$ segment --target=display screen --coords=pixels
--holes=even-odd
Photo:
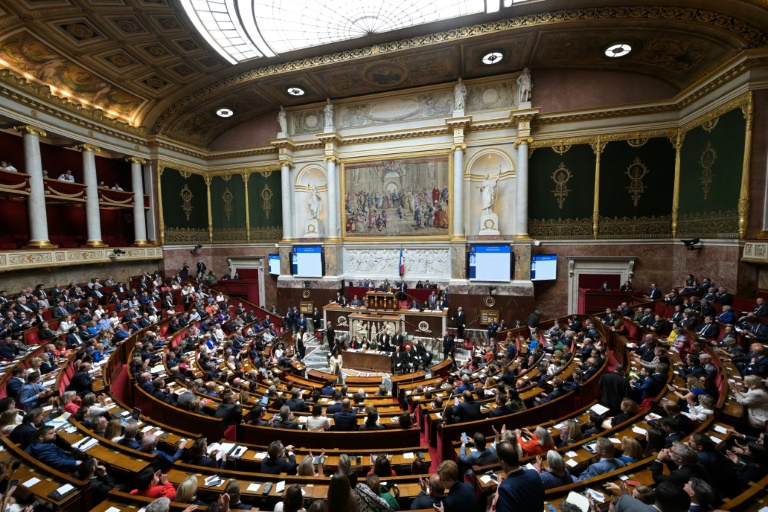
[[[292,254],[292,275],[299,277],[323,277],[323,269],[322,246],[294,246]]]
[[[501,282],[509,282],[513,274],[512,267],[512,256],[510,244],[473,244],[470,246],[469,259],[469,275],[470,281]]]
[[[536,255],[532,256],[531,265],[531,281],[556,280],[557,255],[551,254],[544,255]]]
[[[279,254],[269,254],[268,256],[269,274],[276,275],[280,275],[280,258]]]

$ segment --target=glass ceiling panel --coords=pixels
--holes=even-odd
[[[182,5],[193,24],[210,45],[223,57],[232,64],[245,60],[265,56],[269,57],[285,52],[353,39],[452,18],[485,12],[487,0],[237,0],[181,0]]]

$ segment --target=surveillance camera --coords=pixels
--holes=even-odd
[[[538,247],[542,244],[540,240],[538,240],[534,239],[532,243],[533,243],[534,246]]]

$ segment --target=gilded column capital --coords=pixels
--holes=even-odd
[[[456,151],[462,151],[462,153],[466,153],[467,145],[464,143],[454,143],[451,148],[451,151],[455,152]]]
[[[204,175],[203,177],[207,187],[211,188],[210,187],[213,177],[208,175]]]
[[[251,173],[241,173],[240,175],[245,185],[246,183],[246,186],[249,180],[250,174]]]
[[[31,125],[20,125],[14,127],[14,130],[21,133],[26,133],[40,137],[46,137],[46,132],[41,128],[36,127]]]
[[[605,148],[607,144],[606,142],[602,142],[599,137],[598,137],[597,141],[590,143],[590,145],[593,151],[597,156],[601,155]]]
[[[82,152],[89,152],[96,153],[100,151],[100,150],[101,149],[94,145],[90,144],[83,144],[76,146],[76,149]]]
[[[325,156],[324,157],[324,161],[327,162],[332,162],[338,165],[341,161],[339,157],[336,155],[327,155]]]
[[[516,149],[521,145],[531,145],[533,141],[533,137],[529,136],[526,136],[522,137],[517,137],[514,143],[514,148]]]
[[[146,160],[139,157],[132,156],[125,159],[127,162],[132,163],[137,163],[141,165],[145,165],[147,162]]]

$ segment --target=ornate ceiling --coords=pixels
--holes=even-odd
[[[245,120],[289,106],[453,81],[518,71],[526,66],[534,70],[571,68],[639,73],[660,78],[680,91],[747,49],[768,45],[768,0],[643,0],[638,7],[624,6],[620,0],[546,0],[504,8],[497,15],[482,14],[232,65],[223,60],[194,29],[177,0],[0,0],[0,69],[0,80],[54,100],[70,109],[102,110],[105,116],[130,124],[134,130],[162,135],[206,149],[220,134]],[[602,50],[615,41],[628,41],[635,49],[628,57],[607,59]],[[500,49],[507,57],[500,63],[489,67],[479,61],[486,52]],[[297,84],[308,92],[300,98],[290,97],[284,90]],[[215,109],[228,107],[236,112],[229,120],[216,117]]]

